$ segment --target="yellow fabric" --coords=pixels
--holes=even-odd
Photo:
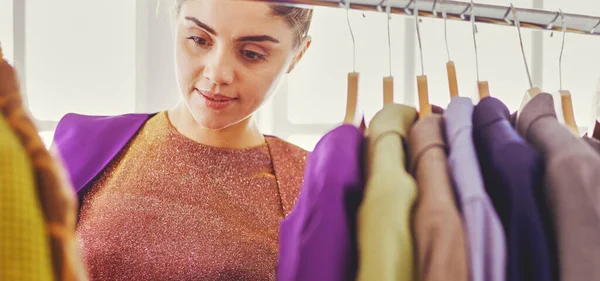
[[[53,280],[53,276],[49,245],[40,204],[37,193],[33,171],[29,158],[20,142],[4,118],[0,115],[0,280],[17,280],[21,281],[32,280]]]
[[[412,281],[414,274],[413,242],[411,230],[411,211],[417,195],[417,188],[414,180],[405,167],[406,158],[403,146],[403,141],[406,137],[408,131],[417,118],[417,113],[414,108],[402,105],[389,104],[376,114],[370,124],[367,134],[368,141],[367,162],[367,181],[363,201],[358,212],[358,230],[359,264],[357,281]]]

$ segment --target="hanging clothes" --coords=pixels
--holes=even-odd
[[[600,154],[600,140],[598,140],[594,138],[588,137],[586,132],[586,134],[582,139],[585,143],[589,145],[593,150]]]
[[[4,61],[0,59],[0,99],[3,99],[1,110],[3,115],[15,134],[19,139],[27,154],[32,165],[37,196],[43,215],[43,222],[50,248],[50,258],[54,280],[60,281],[69,280],[87,280],[87,275],[83,269],[77,249],[75,235],[76,212],[77,206],[76,200],[61,165],[51,156],[38,134],[37,129],[23,106],[18,83],[14,69]],[[32,231],[35,233],[35,226],[31,226],[31,231],[29,228],[21,229],[22,232]]]
[[[356,219],[358,207],[361,201],[364,187],[363,168],[363,133],[357,128],[351,125],[343,125],[326,134],[318,143],[309,157],[305,170],[304,182],[296,206],[290,215],[281,223],[279,239],[280,247],[277,280],[282,281],[302,280],[311,281],[315,280],[348,281],[355,281],[358,258],[356,235]]]
[[[474,107],[471,99],[464,97],[455,97],[451,101],[446,111],[445,117],[446,137],[449,150],[448,159],[448,167],[453,180],[464,223],[467,247],[469,251],[470,276],[469,280],[476,281],[505,281],[506,257],[506,243],[505,234],[500,220],[486,192],[472,137],[472,116]]]
[[[507,280],[516,281],[552,281],[552,264],[550,257],[549,241],[540,213],[534,190],[542,184],[543,164],[542,160],[535,150],[520,137],[511,125],[508,108],[499,100],[491,96],[480,101],[474,110],[473,117],[474,132],[473,136],[487,191],[502,222],[506,235],[508,251],[507,256]]]
[[[463,281],[468,280],[467,253],[463,225],[455,201],[452,184],[448,170],[442,116],[436,114],[427,116],[415,123],[409,131],[408,139],[410,171],[415,177],[418,187],[418,195],[413,214],[413,233],[414,237],[417,268],[416,280],[430,281],[441,280],[450,280]]]
[[[48,240],[43,216],[35,184],[35,180],[31,162],[19,139],[1,113],[0,115],[0,254],[0,280],[18,280],[29,281],[38,280],[43,281],[55,280],[53,275],[50,246]]]
[[[544,175],[545,182],[544,191],[551,209],[552,218],[556,226],[559,259],[560,263],[560,279],[567,281],[600,280],[600,268],[597,264],[600,260],[600,193],[600,158],[596,152],[577,137],[571,133],[567,127],[563,126],[557,122],[552,98],[549,94],[543,93],[536,96],[523,110],[517,126],[519,133],[535,146],[543,155],[547,164],[546,171]]]
[[[358,212],[358,236],[359,264],[357,281],[412,281],[414,276],[413,255],[413,238],[411,232],[411,211],[417,195],[417,189],[414,179],[406,171],[404,146],[408,130],[418,117],[415,108],[396,104],[388,104],[374,116],[370,123],[367,134],[368,144],[366,160],[367,180],[363,200]]]

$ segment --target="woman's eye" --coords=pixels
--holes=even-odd
[[[191,36],[186,39],[192,40],[195,44],[199,46],[203,46],[207,44],[207,40],[204,39],[204,38],[196,36]]]
[[[251,60],[261,60],[266,61],[265,56],[259,53],[248,50],[243,50],[241,51],[242,55]]]

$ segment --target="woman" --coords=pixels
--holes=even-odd
[[[311,43],[307,33],[312,15],[311,10],[255,2],[215,0],[178,0],[174,3],[176,71],[182,102],[174,108],[157,114],[133,114],[111,117],[97,117],[69,114],[62,119],[57,128],[54,143],[68,170],[81,202],[77,232],[84,261],[91,280],[274,280],[277,265],[279,223],[292,209],[302,183],[303,170],[307,152],[280,139],[262,135],[256,125],[254,114],[272,95],[282,76],[292,70]]]

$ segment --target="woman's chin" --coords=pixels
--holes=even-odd
[[[226,129],[240,122],[240,120],[235,120],[232,118],[227,118],[223,116],[215,117],[217,116],[208,116],[204,115],[201,117],[194,117],[197,124],[206,129],[213,130],[217,131]]]

